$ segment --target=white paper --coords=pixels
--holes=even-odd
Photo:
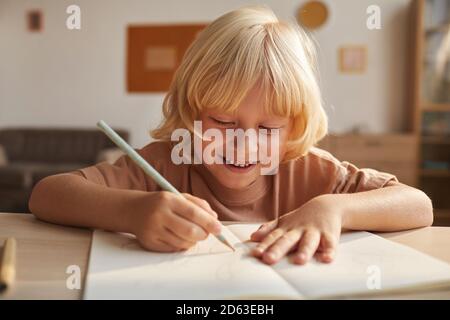
[[[385,239],[379,236],[366,232],[355,232],[341,235],[340,243],[335,260],[330,265],[314,261],[300,267],[292,264],[286,259],[274,266],[275,270],[305,296],[309,298],[329,296],[337,296],[357,294],[371,294],[381,290],[390,290],[398,288],[403,288],[437,282],[450,281],[450,265],[446,263],[411,248]]]
[[[450,281],[450,265],[407,247],[366,232],[357,232],[342,234],[336,260],[330,264],[324,264],[314,261],[302,266],[291,264],[288,258],[271,267],[262,263],[247,253],[254,244],[248,242],[251,233],[258,228],[258,224],[234,224],[222,229],[225,235],[233,243],[237,250],[233,252],[212,236],[187,251],[178,253],[156,253],[143,250],[132,236],[101,231],[94,231],[84,299],[211,299],[256,298],[306,298],[367,292],[377,289],[378,283],[382,289],[386,289],[438,281]]]
[[[177,253],[158,253],[145,251],[141,249],[134,238],[128,235],[117,234],[101,231],[95,231],[93,237],[84,299],[214,299],[265,298],[274,297],[295,298],[298,294],[295,289],[268,266],[264,265],[248,254],[249,248],[244,244],[226,228],[222,228],[224,235],[236,247],[236,253],[211,236],[185,252]]]

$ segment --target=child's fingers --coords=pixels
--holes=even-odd
[[[178,236],[186,241],[195,242],[203,240],[208,236],[208,232],[201,227],[179,215],[175,213],[172,213],[167,215],[165,223],[165,227]]]
[[[321,262],[324,263],[329,263],[333,261],[335,255],[335,251],[333,250],[329,250],[325,251],[322,251],[317,253],[316,255],[316,259]]]
[[[176,248],[169,244],[165,241],[161,239],[157,239],[151,247],[145,248],[152,251],[163,252],[175,252],[180,250]]]
[[[327,263],[331,262],[334,258],[338,240],[333,236],[329,234],[325,233],[321,236],[320,251],[317,257],[319,261],[326,263]]]
[[[315,230],[308,230],[303,233],[302,237],[299,242],[297,251],[294,255],[293,259],[294,263],[300,264],[304,264],[309,261],[316,251],[319,245],[321,236],[319,232]]]
[[[210,214],[215,218],[218,218],[218,216],[216,212],[214,211],[206,200],[199,198],[187,193],[183,193],[183,196],[187,199],[193,202],[197,205],[204,209],[204,210]]]
[[[183,250],[189,249],[191,247],[196,244],[196,241],[190,241],[183,238],[178,235],[168,228],[165,228],[165,231],[162,236],[164,239],[164,241],[173,247]]]
[[[180,216],[187,220],[192,222],[197,225],[203,228],[206,232],[215,234],[219,234],[221,230],[221,225],[218,220],[208,213],[202,208],[190,201],[183,197],[175,197],[170,203],[171,210]]]
[[[265,250],[269,247],[276,241],[284,234],[284,230],[277,228],[269,233],[252,251],[252,254],[257,257],[261,257]]]
[[[258,242],[260,241],[267,236],[268,233],[274,230],[277,226],[277,220],[275,220],[262,224],[258,230],[251,234],[251,240],[254,241]]]
[[[299,240],[301,234],[301,230],[295,229],[284,234],[271,246],[264,252],[262,258],[264,262],[268,264],[272,264],[277,262],[291,250]]]

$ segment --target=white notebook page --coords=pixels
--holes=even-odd
[[[313,260],[306,265],[300,266],[291,263],[288,258],[272,266],[282,277],[296,288],[303,297],[312,298],[347,296],[358,294],[373,294],[380,290],[387,291],[395,289],[414,287],[418,288],[423,285],[435,283],[446,282],[450,290],[450,265],[444,262],[406,246],[388,240],[368,232],[351,232],[342,234],[335,260],[330,264],[326,264]],[[237,224],[229,226],[230,230],[242,241],[249,239],[251,233],[258,228],[259,224]]]
[[[101,231],[95,231],[93,237],[86,286],[84,294],[84,299],[220,299],[258,297],[265,298],[270,296],[292,298],[298,296],[298,292],[275,272],[270,267],[265,265],[248,255],[249,248],[244,244],[225,227],[223,232],[236,248],[236,253],[211,236],[187,251],[178,253],[161,253],[149,252],[141,249],[134,238],[128,235],[118,234]]]
[[[292,265],[287,257],[273,267],[265,265],[248,254],[249,250],[254,244],[247,241],[251,233],[258,228],[258,224],[233,224],[223,229],[225,236],[233,243],[237,250],[233,252],[212,236],[187,251],[178,253],[156,253],[143,250],[132,236],[101,231],[94,231],[84,299],[216,299],[239,298],[308,298],[339,295],[373,291],[379,289],[374,288],[374,277],[379,276],[380,289],[387,289],[430,282],[450,280],[450,265],[412,249],[366,232],[358,232],[342,234],[338,251],[335,261],[329,265],[313,261],[304,266]]]

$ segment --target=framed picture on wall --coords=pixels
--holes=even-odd
[[[191,25],[139,25],[129,26],[127,32],[127,91],[136,93],[153,92],[167,92],[171,82],[175,71],[178,67],[186,50],[193,41],[199,32],[205,28],[207,24],[193,24]]]
[[[367,66],[367,50],[366,46],[362,45],[349,45],[340,47],[338,55],[339,59],[339,71],[342,73],[365,73]]]
[[[43,27],[43,15],[41,10],[33,9],[34,10],[29,10],[26,15],[26,22],[28,31],[33,32],[38,32],[42,31]]]

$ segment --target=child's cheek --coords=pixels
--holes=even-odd
[[[268,141],[259,144],[262,148],[265,144],[268,151],[268,155],[272,157],[274,157],[277,152],[278,156],[278,160],[279,158],[280,162],[287,148],[288,136],[287,130],[281,129],[278,134],[268,135],[266,140]]]
[[[286,127],[281,129],[280,131],[279,144],[279,157],[281,163],[287,150],[287,145],[292,132],[292,120],[291,120]]]
[[[287,130],[282,130],[280,135],[279,150],[280,158],[281,160],[283,155],[284,157],[285,151],[286,153],[288,138],[290,129]]]

